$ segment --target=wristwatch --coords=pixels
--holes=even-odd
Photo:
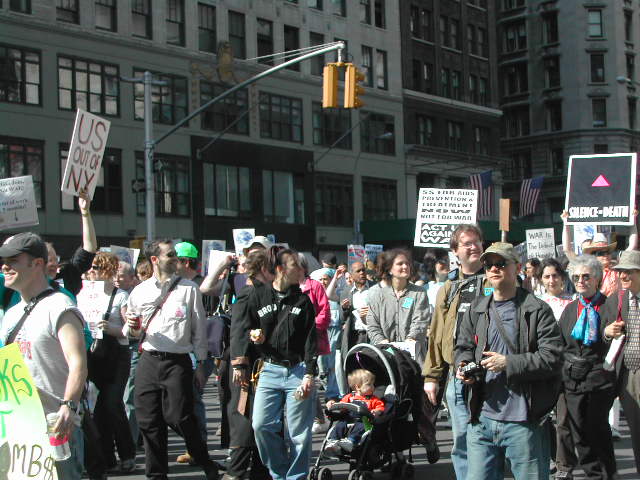
[[[72,400],[64,400],[60,402],[60,405],[65,405],[71,410],[75,412],[79,411],[78,410],[78,404]]]

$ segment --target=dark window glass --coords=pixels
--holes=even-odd
[[[41,104],[41,57],[40,53],[29,49],[0,44],[0,101],[14,103],[37,105]]]
[[[352,149],[351,124],[351,114],[350,109],[337,108],[333,109],[323,109],[320,103],[313,102],[313,115],[313,145],[332,146],[333,148]],[[335,142],[344,136],[338,143]]]
[[[433,65],[429,63],[425,63],[423,66],[423,70],[424,90],[427,93],[435,93],[434,82],[434,72]]]
[[[249,168],[209,163],[203,163],[204,197],[204,214],[208,216],[243,217],[250,216],[252,211],[252,200],[251,177]]]
[[[559,57],[549,57],[544,60],[545,70],[545,76],[546,84],[547,88],[557,87],[560,86],[560,72]]]
[[[557,131],[562,130],[562,105],[560,101],[554,101],[552,102],[547,102],[546,106],[549,130],[553,131]]]
[[[328,173],[315,173],[315,206],[316,222],[318,225],[351,227],[353,224],[353,212],[354,208],[353,199],[353,177],[349,175],[340,175]]]
[[[455,19],[450,19],[449,24],[449,36],[450,34],[449,46],[456,49],[460,50],[461,46],[459,28],[459,21]]]
[[[33,177],[34,192],[36,205],[39,208],[44,207],[44,194],[43,190],[44,186],[43,182],[44,174],[44,162],[43,151],[44,143],[40,141],[34,141],[4,137],[0,137],[0,178],[6,178],[30,175]]]
[[[200,3],[198,5],[199,28],[198,32],[199,50],[212,53],[216,53],[217,44],[216,29],[216,10],[214,6]]]
[[[451,150],[462,151],[463,149],[463,124],[459,122],[447,121],[447,128],[446,147]]]
[[[487,32],[485,28],[477,27],[477,54],[483,57],[488,58],[488,43]]]
[[[78,0],[56,0],[56,19],[59,21],[78,24],[79,22],[79,13]]]
[[[555,43],[559,41],[558,29],[557,12],[550,12],[543,17],[543,33],[544,37],[543,40],[545,44]]]
[[[302,143],[303,139],[302,130],[302,101],[299,99],[260,92],[260,129],[261,137],[293,142]]]
[[[479,79],[479,101],[480,105],[484,105],[485,106],[489,104],[488,80],[488,79],[481,77]]]
[[[412,36],[417,38],[421,38],[420,21],[420,10],[418,6],[412,5],[410,8],[409,24],[410,30]]]
[[[436,145],[433,129],[434,122],[432,118],[424,115],[416,115],[416,143],[423,145]]]
[[[228,132],[249,135],[248,102],[248,94],[247,89],[242,89],[237,91],[211,106],[201,115],[201,128],[209,130],[220,131],[229,128]],[[202,80],[200,82],[200,101],[201,105],[223,93],[229,88],[227,87]]]
[[[550,150],[551,159],[551,167],[552,175],[557,176],[566,174],[566,171],[565,171],[567,164],[566,160],[564,158],[563,147],[557,147]]]
[[[155,80],[163,81],[166,85],[152,85],[152,105],[153,121],[156,123],[172,125],[184,118],[187,114],[188,99],[187,88],[187,80],[185,77],[162,73],[152,72]],[[134,103],[135,120],[144,120],[144,86],[140,83],[135,83],[134,88],[135,96]],[[134,76],[138,77],[143,75],[144,71],[139,69],[134,69]]]
[[[361,69],[365,77],[363,85],[371,87],[373,86],[373,48],[363,45],[362,48],[362,65]]]
[[[471,24],[467,24],[467,47],[470,54],[477,54],[477,48],[478,46],[476,36],[476,27]]]
[[[592,99],[592,107],[593,127],[605,127],[607,124],[606,99],[602,98]]]
[[[246,58],[246,42],[245,19],[245,15],[234,11],[228,11],[229,33],[229,41],[232,47],[234,57],[242,59]]]
[[[451,72],[451,98],[456,99],[461,99],[461,73],[455,70]]]
[[[508,137],[516,137],[529,135],[530,131],[529,108],[528,106],[523,106],[521,107],[517,107],[506,109],[505,108],[502,121],[503,123],[503,136]]]
[[[624,18],[625,22],[624,25],[625,37],[625,41],[630,42],[634,41],[633,40],[633,32],[632,13],[628,11],[624,11]]]
[[[257,22],[257,45],[258,57],[273,55],[274,51],[273,28],[273,22],[258,17]],[[273,66],[274,61],[273,57],[259,59],[258,62]]]
[[[627,76],[630,80],[634,80],[635,78],[635,58],[633,54],[626,54],[626,70]]]
[[[167,0],[166,9],[167,7],[166,25],[167,43],[172,45],[183,46],[185,45],[185,31],[184,8],[184,0]]]
[[[322,10],[323,6],[322,5],[322,0],[307,0],[309,8],[313,8],[315,9]]]
[[[490,129],[486,127],[474,126],[473,131],[474,138],[473,139],[473,149],[474,153],[485,155],[489,154],[490,133]]]
[[[385,7],[385,0],[374,0],[374,10],[375,26],[379,28],[386,28]]]
[[[287,25],[284,25],[284,47],[285,51],[297,50],[300,48],[299,33],[299,29],[295,27]],[[291,70],[298,71],[300,70],[300,64],[299,63],[286,67]]]
[[[591,66],[591,82],[597,83],[601,83],[605,81],[604,58],[604,54],[590,54]]]
[[[527,40],[526,25],[524,21],[512,23],[506,26],[503,35],[503,51],[507,53],[525,49],[527,48]]]
[[[321,76],[323,75],[323,70],[326,60],[324,55],[319,55],[311,59],[311,67],[310,65],[312,75]],[[321,33],[310,32],[310,45],[315,46],[324,44],[324,35],[320,34]]]
[[[96,28],[111,31],[117,31],[117,9],[116,0],[96,0],[95,7],[95,18]]]
[[[12,12],[13,11],[28,14],[32,14],[31,5],[31,0],[9,0],[9,7]]]
[[[393,220],[397,218],[397,182],[393,180],[369,177],[362,177],[363,220]]]
[[[360,126],[361,136],[361,150],[364,152],[375,153],[385,155],[395,155],[395,133],[394,120],[393,116],[368,112],[361,112],[361,122]]]
[[[451,76],[449,68],[443,68],[441,71],[441,95],[445,97],[451,97],[450,82],[450,78]]]
[[[185,157],[156,153],[154,157],[155,198],[156,204],[156,215],[162,216],[190,217],[190,193],[191,189],[189,167],[189,159]],[[136,152],[136,175],[138,179],[144,179],[144,152]],[[137,201],[137,215],[144,215],[146,204],[146,192],[136,193]]]
[[[151,0],[132,0],[131,8],[132,16],[132,34],[137,37],[152,39],[152,21]]]
[[[602,17],[602,10],[588,10],[588,37],[602,37],[604,34],[603,30]]]
[[[527,150],[527,151],[516,152],[511,155],[510,161],[507,162],[505,174],[505,178],[509,180],[514,180],[521,181],[526,178],[531,178],[532,169],[531,152]],[[519,211],[515,208],[514,206],[514,211]]]
[[[330,8],[334,9],[333,10],[333,13],[340,16],[345,17],[347,16],[347,9],[346,0],[331,0],[330,4]]]
[[[528,65],[525,61],[520,63],[513,64],[503,68],[502,70],[504,82],[504,95],[513,95],[528,92]]]
[[[637,115],[636,100],[635,98],[628,98],[628,117],[629,127],[632,131],[636,129],[636,119]]]
[[[367,24],[371,25],[371,0],[359,0],[360,14],[360,21]]]
[[[116,65],[99,63],[86,59],[58,56],[58,94],[59,108],[63,110],[75,110],[79,108],[93,113],[114,116],[119,116],[119,67]]]
[[[608,144],[594,144],[593,151],[597,154],[604,154],[609,153]]]
[[[304,209],[304,187],[302,175],[295,175],[290,172],[267,170],[262,170],[262,178],[264,218],[264,222],[297,224],[301,224],[305,222]]]

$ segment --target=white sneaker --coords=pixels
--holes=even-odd
[[[622,437],[618,429],[611,427],[612,437],[613,440],[620,440]]]
[[[325,446],[324,450],[324,454],[327,456],[335,456],[340,453],[340,450],[339,441],[334,439],[330,439],[332,440],[328,440]]]
[[[350,439],[346,438],[345,438],[338,441],[339,447],[344,451],[348,453],[352,452],[354,448],[354,444]]]
[[[326,422],[326,421],[322,423],[315,421],[314,422],[312,428],[312,433],[317,434],[326,432],[328,429],[328,422]]]

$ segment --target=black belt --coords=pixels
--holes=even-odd
[[[356,333],[361,334],[366,334],[367,332],[367,330],[356,330],[355,329]]]
[[[168,352],[156,351],[148,350],[144,350],[143,353],[146,353],[154,357],[164,360],[174,359],[175,360],[181,360],[190,355],[188,354],[183,354]]]
[[[289,369],[294,367],[303,361],[302,360],[302,359],[297,360],[277,359],[276,359],[272,357],[264,357],[263,359],[265,362],[284,367],[289,368]]]

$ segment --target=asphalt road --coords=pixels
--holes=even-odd
[[[456,479],[450,459],[450,452],[452,444],[451,432],[445,421],[440,421],[438,432],[438,441],[441,452],[441,458],[439,462],[432,465],[428,464],[424,450],[420,447],[415,448],[413,452],[416,479],[441,480],[451,480]],[[216,392],[214,384],[211,380],[205,391],[205,402],[207,409],[210,453],[215,460],[223,462],[227,454],[225,450],[220,449],[218,438],[214,433],[218,427],[220,415]],[[622,440],[615,443],[617,463],[621,480],[638,480],[628,429],[623,416],[621,422],[621,428]],[[170,472],[169,477],[182,479],[199,480],[205,477],[198,468],[175,463],[175,458],[185,450],[184,441],[170,430],[169,445]],[[134,474],[120,475],[114,474],[109,477],[125,480],[144,479],[144,451],[139,448],[137,458],[137,468]],[[326,463],[332,470],[334,480],[347,480],[348,465],[339,463],[336,459],[333,463]],[[313,462],[317,457],[323,435],[314,435],[314,443]],[[377,472],[374,475],[374,480],[390,479],[390,474]],[[576,480],[585,478],[581,471],[577,471],[574,476]]]

